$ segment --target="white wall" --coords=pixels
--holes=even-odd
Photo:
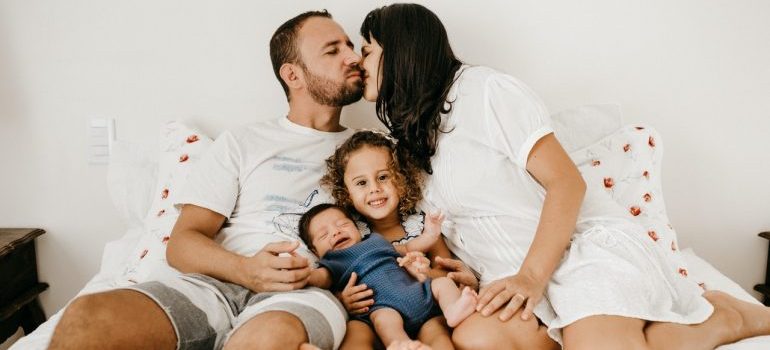
[[[357,28],[368,10],[387,3],[376,1],[274,2],[238,1],[48,1],[0,0],[0,227],[44,227],[48,232],[37,241],[41,277],[52,286],[41,298],[49,315],[59,308],[96,272],[103,243],[119,237],[125,230],[106,193],[106,167],[87,164],[87,121],[93,117],[117,118],[118,136],[125,139],[155,139],[160,122],[181,117],[192,119],[212,134],[245,123],[286,113],[284,96],[269,67],[268,40],[275,28],[286,19],[307,9],[328,8],[358,44]],[[756,237],[757,232],[770,229],[770,112],[770,2],[701,0],[665,1],[490,1],[471,6],[468,2],[424,1],[444,20],[457,53],[467,62],[495,67],[519,77],[536,90],[553,111],[585,103],[616,102],[623,105],[626,121],[653,124],[665,138],[664,184],[670,217],[680,236],[681,246],[690,247],[748,290],[764,277],[767,242]],[[347,110],[344,118],[351,126],[376,125],[372,104],[360,102]]]

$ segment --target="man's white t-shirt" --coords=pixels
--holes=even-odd
[[[274,219],[279,215],[306,203],[318,203],[331,200],[329,195],[320,188],[319,181],[325,172],[325,159],[334,153],[335,148],[354,133],[350,128],[340,132],[325,132],[295,124],[285,117],[249,125],[238,129],[227,131],[220,135],[190,174],[185,186],[176,201],[176,205],[191,204],[212,210],[228,218],[214,240],[228,250],[246,256],[254,255],[267,243],[298,238],[295,232],[287,233],[277,229]]]

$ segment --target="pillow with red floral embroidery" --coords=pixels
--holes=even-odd
[[[196,129],[181,122],[175,121],[162,125],[159,146],[160,152],[158,170],[158,179],[153,196],[153,200],[144,221],[144,233],[134,251],[129,257],[129,261],[119,281],[129,284],[142,282],[150,279],[178,273],[175,269],[169,267],[166,258],[166,245],[180,211],[173,206],[175,196],[178,190],[183,188],[190,170],[212,143],[213,140]]]
[[[661,183],[661,171],[663,148],[658,132],[650,127],[642,125],[630,125],[620,129],[590,146],[573,152],[570,155],[579,168],[590,190],[604,191],[627,212],[628,218],[644,227],[648,238],[669,255],[676,264],[676,272],[686,278],[688,274],[687,268],[679,250],[675,231],[670,224],[666,212]]]

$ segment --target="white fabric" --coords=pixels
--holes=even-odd
[[[620,106],[616,104],[592,104],[590,105],[583,105],[563,110],[551,115],[552,124],[556,136],[562,146],[568,153],[589,146],[622,127],[622,120]]]
[[[447,215],[447,225],[444,230],[450,249],[480,274],[482,286],[498,279],[515,274],[521,266],[536,232],[546,192],[525,169],[529,153],[538,140],[553,132],[546,109],[534,93],[516,79],[485,67],[466,67],[461,69],[448,97],[453,102],[451,111],[442,118],[442,129],[452,132],[439,134],[437,152],[431,161],[434,173],[425,183],[425,206],[427,210],[443,209]],[[583,317],[602,314],[612,314],[652,320],[685,323],[700,323],[709,316],[713,308],[700,296],[695,283],[687,283],[671,275],[672,269],[663,267],[669,263],[651,244],[635,237],[642,229],[625,220],[626,211],[602,193],[587,191],[577,223],[576,232],[597,234],[621,230],[627,234],[613,238],[619,242],[607,245],[592,244],[593,240],[575,238],[575,247],[567,252],[550,285],[545,299],[537,306],[535,313],[549,328],[549,335],[561,342],[560,328]],[[637,302],[629,311],[627,297],[615,287],[637,286]],[[645,284],[633,281],[640,274],[650,275]]]
[[[301,126],[291,122],[285,117],[265,122],[257,123],[235,130],[226,132],[217,138],[207,154],[202,158],[187,180],[187,184],[175,201],[176,205],[191,204],[210,209],[227,217],[227,221],[215,239],[226,249],[245,256],[251,256],[260,250],[267,243],[299,238],[295,236],[287,237],[277,230],[274,219],[280,214],[310,200],[313,193],[324,194],[318,182],[325,171],[324,160],[333,153],[336,147],[354,132],[350,129],[340,132],[325,132]],[[313,255],[304,249],[303,254],[312,259]]]
[[[155,146],[148,142],[134,142],[122,140],[117,140],[112,144],[107,176],[107,187],[114,206],[129,228],[137,228],[142,226],[150,204],[153,188],[157,177],[158,167],[158,153]]]

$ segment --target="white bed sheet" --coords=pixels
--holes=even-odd
[[[116,287],[117,276],[122,272],[129,252],[138,244],[139,238],[142,233],[142,229],[129,229],[123,237],[106,245],[103,254],[100,271],[88,282],[78,295],[93,293],[110,289]],[[724,291],[740,299],[758,304],[760,303],[733,281],[698,256],[690,249],[684,249],[682,252],[692,276],[705,282],[707,288]],[[63,309],[52,316],[33,333],[22,338],[12,345],[9,350],[46,350],[55,327],[62,315]],[[732,344],[719,347],[718,350],[761,350],[770,349],[770,336],[763,336],[748,339]]]

